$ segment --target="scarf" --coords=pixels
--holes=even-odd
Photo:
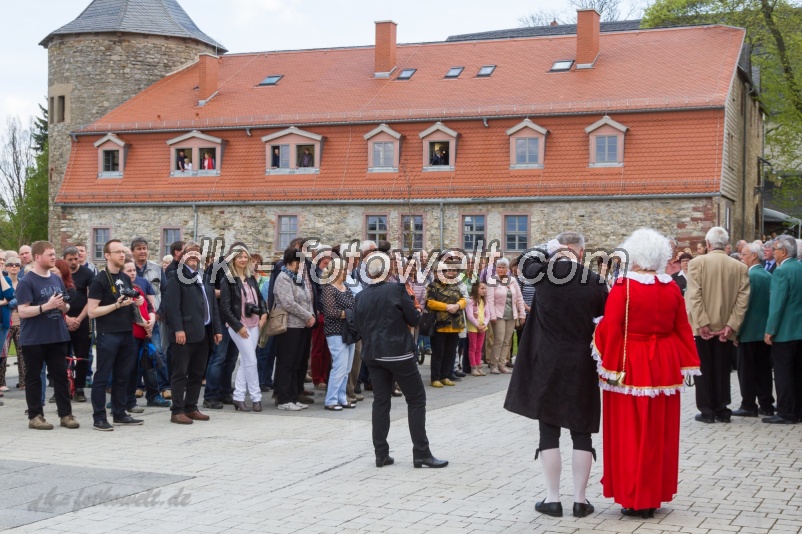
[[[292,279],[294,283],[299,284],[303,287],[305,287],[305,281],[300,269],[297,273],[292,271],[285,266],[281,266],[281,271],[288,275]]]

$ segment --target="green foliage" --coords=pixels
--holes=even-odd
[[[644,12],[644,27],[653,27],[698,24],[723,24],[745,28],[747,32],[746,39],[752,50],[752,63],[759,71],[759,100],[767,113],[765,142],[767,149],[767,156],[778,170],[791,171],[802,169],[802,60],[802,2],[795,0],[658,0]]]

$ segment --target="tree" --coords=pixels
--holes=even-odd
[[[576,23],[576,9],[595,9],[600,15],[602,21],[614,21],[635,18],[639,15],[641,10],[638,6],[638,1],[633,1],[626,10],[620,0],[569,0],[569,4],[573,7],[573,11],[563,10],[543,10],[518,18],[519,23],[525,27],[549,26],[553,21],[560,25]]]
[[[48,238],[48,143],[46,130],[47,120],[46,112],[43,108],[44,119],[36,122],[30,119],[28,128],[24,128],[19,118],[7,118],[5,131],[0,137],[0,207],[4,212],[4,216],[0,223],[0,245],[4,248],[16,248],[23,244]]]
[[[759,71],[759,93],[757,97],[768,114],[765,142],[769,156],[775,168],[790,171],[802,169],[802,38],[802,3],[798,0],[658,0],[645,10],[643,26],[648,27],[695,24],[724,24],[746,28],[746,41],[752,51],[752,63]]]

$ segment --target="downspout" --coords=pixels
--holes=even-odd
[[[443,250],[444,232],[444,225],[443,221],[444,213],[444,202],[441,200],[439,203],[440,210],[439,231],[439,246],[440,250]]]
[[[193,241],[197,242],[198,228],[198,211],[197,206],[196,204],[192,204],[194,216],[193,237]]]
[[[747,147],[748,137],[747,133],[748,127],[748,103],[749,95],[755,90],[752,86],[748,91],[744,91],[742,99],[742,104],[743,110],[742,117],[743,121],[742,136],[742,164],[741,168],[742,178],[742,231],[740,235],[741,239],[746,238],[746,209],[747,187]]]

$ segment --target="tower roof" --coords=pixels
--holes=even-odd
[[[49,34],[39,45],[46,47],[55,36],[77,34],[113,32],[120,32],[177,37],[193,39],[217,48],[219,53],[228,52],[223,46],[200,30],[176,0],[93,0],[91,4],[73,21]]]

